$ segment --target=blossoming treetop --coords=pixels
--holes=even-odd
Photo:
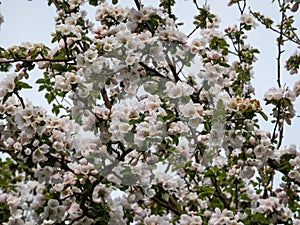
[[[300,92],[300,80],[291,87],[282,85],[282,52],[287,42],[299,47],[300,41],[294,26],[294,14],[298,9],[299,1],[278,0],[272,4],[281,14],[281,20],[276,22],[247,7],[247,0],[230,0],[228,5],[236,8],[240,15],[240,20],[223,30],[218,29],[219,19],[212,11],[206,1],[202,7],[198,1],[186,2],[197,8],[198,13],[194,18],[194,30],[189,34],[180,33],[177,17],[173,10],[175,0],[163,0],[155,6],[144,6],[142,1],[134,0],[131,8],[122,6],[118,1],[80,0],[48,0],[49,7],[56,7],[57,13],[52,42],[57,46],[52,49],[41,43],[28,43],[6,49],[0,47],[0,70],[8,73],[0,82],[0,151],[10,156],[1,161],[0,184],[0,220],[2,224],[131,224],[279,224],[300,224],[299,211],[300,157],[295,145],[282,147],[285,126],[290,125],[295,116],[294,103]],[[259,24],[277,35],[277,77],[277,87],[270,87],[263,99],[257,99],[251,82],[253,78],[253,64],[260,51],[247,42],[247,35]],[[37,84],[53,111],[49,112],[22,97],[22,90]],[[274,106],[269,119],[274,126],[272,131],[264,131],[260,129],[259,119],[269,120],[262,108],[262,103]],[[286,59],[285,68],[292,74],[298,73],[300,56],[296,53]],[[95,24],[89,21],[84,6],[96,7]],[[35,84],[28,84],[26,80],[34,68],[41,72]],[[282,174],[278,185],[274,185],[275,174]],[[188,69],[195,64],[200,68],[192,73]]]

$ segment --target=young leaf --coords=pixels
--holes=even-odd
[[[24,82],[17,80],[15,80],[16,89],[18,90],[25,89],[30,89],[33,87],[28,84]]]
[[[264,112],[260,111],[259,113],[263,118],[265,121],[268,121],[268,117]]]

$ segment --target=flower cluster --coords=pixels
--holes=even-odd
[[[169,82],[166,83],[166,88],[167,96],[173,99],[175,99],[180,98],[184,96],[188,96],[192,94],[194,91],[194,89],[186,84],[187,83],[179,82],[175,84],[174,83],[169,81]]]
[[[199,13],[194,18],[195,29],[188,36],[179,29],[180,24],[174,12],[175,1],[162,0],[158,7],[143,5],[143,1],[134,1],[136,7],[124,7],[115,1],[111,5],[108,1],[61,0],[48,2],[58,9],[51,41],[57,45],[51,49],[42,44],[25,43],[5,49],[0,48],[0,71],[6,71],[13,65],[16,73],[9,74],[0,81],[0,152],[5,152],[8,158],[0,162],[0,184],[0,216],[0,222],[6,225],[17,224],[25,225],[34,224],[166,224],[198,225],[203,224],[300,224],[299,215],[300,155],[294,145],[282,148],[285,123],[290,124],[295,115],[294,105],[300,94],[300,81],[295,82],[294,87],[282,86],[270,88],[264,95],[265,103],[273,105],[271,123],[275,124],[271,132],[260,130],[259,116],[267,120],[263,103],[255,94],[252,84],[254,63],[257,59],[258,50],[247,43],[247,33],[264,21],[239,1],[230,1],[229,5],[236,5],[240,14],[237,24],[228,26],[223,32],[219,28],[220,19],[211,10],[209,5],[200,6],[194,1]],[[43,75],[35,81],[52,108],[52,114],[23,98],[23,90],[32,87],[24,81],[36,64]],[[285,41],[298,42],[290,19],[290,24],[283,20],[278,32]],[[299,66],[297,52],[287,62],[287,70],[296,73]],[[95,6],[95,25],[88,18],[86,4]],[[289,8],[282,3],[280,11],[285,15]],[[187,72],[193,64],[198,67],[192,72]],[[279,173],[278,186],[274,185]]]
[[[16,74],[8,74],[6,78],[2,79],[0,83],[0,97],[2,98],[8,94],[8,93],[12,93],[13,92],[15,87],[15,83],[14,81],[17,76]]]

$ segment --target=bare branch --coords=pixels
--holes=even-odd
[[[33,62],[31,63],[38,62],[66,62],[73,61],[77,58],[73,57],[70,57],[72,58],[62,59],[54,59],[48,58],[32,59],[24,59],[20,58],[14,59],[10,59],[6,60],[2,58],[1,60],[0,58],[0,64],[10,63],[23,62]]]
[[[139,62],[139,66],[140,65],[147,71],[153,72],[156,76],[160,77],[165,78],[162,74],[157,71],[157,70],[150,67],[144,63],[143,62]]]
[[[198,24],[187,36],[189,39],[191,35],[198,29],[199,29],[200,26]]]
[[[277,81],[279,89],[281,86],[281,80],[280,82],[281,76],[281,56],[283,52],[281,49],[281,45],[283,45],[283,24],[285,17],[285,10],[282,8],[285,7],[281,5],[280,0],[278,0],[278,3],[281,9],[281,22],[279,28],[279,37],[277,39],[278,52],[277,57]]]

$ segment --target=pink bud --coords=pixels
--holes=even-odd
[[[86,159],[84,158],[83,158],[79,160],[79,163],[82,165],[87,165],[88,163]]]
[[[247,149],[246,153],[248,154],[252,154],[253,153],[253,149],[252,148],[248,148],[250,149]]]
[[[249,140],[249,142],[253,145],[256,143],[256,139],[254,137],[250,137]]]
[[[82,178],[79,179],[80,183],[80,184],[84,185],[86,183],[86,179]]]
[[[291,159],[290,158],[289,163],[291,166],[295,166],[296,165],[296,161],[293,159]]]

